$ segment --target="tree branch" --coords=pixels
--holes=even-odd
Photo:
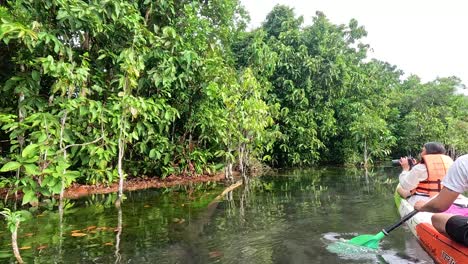
[[[88,145],[93,144],[103,139],[103,136],[102,136],[98,138],[93,141],[85,143],[77,144],[71,144],[64,147],[63,150],[64,151],[69,148],[71,147],[80,146],[84,146]]]

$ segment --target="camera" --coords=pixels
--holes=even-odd
[[[415,165],[414,160],[412,156],[408,156],[407,158],[409,166],[410,166],[410,169]],[[394,159],[391,161],[393,166],[400,166],[400,159]]]

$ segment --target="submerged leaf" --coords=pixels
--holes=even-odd
[[[76,237],[80,237],[88,235],[84,233],[74,232],[76,233],[72,233],[71,236]]]

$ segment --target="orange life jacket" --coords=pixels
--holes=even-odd
[[[449,156],[440,154],[429,154],[424,156],[423,157],[424,163],[427,169],[428,178],[426,180],[419,182],[418,186],[415,189],[411,191],[412,194],[416,193],[425,194],[432,197],[438,194],[442,188],[441,180],[445,177],[449,167],[453,164],[453,160]]]

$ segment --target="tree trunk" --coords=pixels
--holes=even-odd
[[[244,145],[241,143],[240,142],[238,150],[239,154],[238,160],[239,164],[239,171],[242,177],[245,177],[244,162]]]
[[[242,143],[240,148],[239,159],[239,165],[243,183],[245,185],[247,185],[248,181],[247,171],[248,161],[248,153],[247,148],[245,143]]]
[[[118,157],[118,164],[119,184],[119,192],[118,196],[120,200],[123,196],[123,191],[124,175],[122,167],[122,162],[124,155],[124,144],[123,125],[123,121],[122,119],[121,124],[120,133],[118,143],[118,150],[119,148]]]
[[[234,178],[233,180],[232,167],[233,166],[231,161],[230,160],[226,160],[225,171],[225,179],[229,182],[233,182]]]
[[[20,127],[23,122],[25,117],[24,109],[20,106],[25,99],[24,93],[20,91],[19,95],[18,104],[18,122]],[[22,151],[24,147],[24,135],[22,132],[21,134],[17,136],[17,138],[19,146],[19,153],[21,156]],[[18,183],[20,177],[21,167],[19,167],[16,172],[16,179]],[[17,191],[15,191],[15,199],[17,199],[18,198]],[[21,67],[22,71],[24,71],[24,67],[22,65]]]
[[[368,166],[368,156],[367,143],[365,139],[364,142],[364,167],[367,168]]]
[[[68,111],[65,111],[64,115],[61,121],[60,139],[59,146],[63,151],[63,155],[64,161],[65,163],[67,159],[67,151],[64,145],[64,143],[63,139],[64,139],[63,135],[66,121],[68,113]],[[64,169],[61,176],[61,189],[59,198],[61,202],[63,200],[64,192],[65,186],[64,188],[65,182],[64,176],[66,172],[66,169]]]

